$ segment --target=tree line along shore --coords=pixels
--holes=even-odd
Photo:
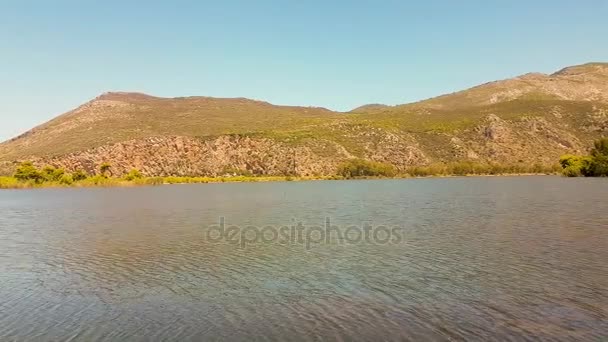
[[[0,177],[0,189],[18,189],[68,187],[94,187],[145,186],[171,184],[186,184],[232,182],[256,182],[318,180],[369,179],[379,179],[444,176],[499,175],[546,174],[557,174],[559,166],[546,167],[539,165],[526,166],[522,165],[490,165],[470,163],[434,164],[427,166],[412,167],[404,172],[398,172],[392,165],[364,160],[354,159],[341,165],[336,175],[330,176],[260,175],[254,175],[247,172],[237,171],[214,177],[208,176],[188,176],[146,177],[138,170],[132,170],[126,174],[119,176],[112,175],[108,172],[100,172],[94,175],[90,175],[80,170],[70,173],[60,168],[48,166],[38,170],[31,162],[22,163],[13,176]]]
[[[596,140],[589,156],[564,155],[555,165],[549,166],[537,164],[531,165],[521,163],[509,165],[476,163],[468,161],[449,163],[438,163],[425,166],[413,166],[403,171],[398,170],[390,164],[360,159],[352,159],[341,164],[334,176],[313,176],[301,177],[293,175],[255,175],[245,170],[229,169],[221,176],[212,177],[206,176],[191,176],[145,177],[139,170],[134,169],[125,174],[116,176],[112,172],[112,165],[105,163],[101,164],[96,173],[91,175],[81,169],[71,172],[49,165],[39,169],[31,162],[22,162],[12,176],[0,177],[0,189],[19,189],[57,187],[93,187],[138,186],[172,184],[214,183],[221,182],[255,182],[309,180],[327,180],[381,178],[396,178],[448,176],[496,175],[549,174],[561,174],[568,177],[608,177],[608,137]]]

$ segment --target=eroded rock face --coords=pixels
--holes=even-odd
[[[366,155],[367,159],[391,164],[400,169],[404,169],[410,166],[419,165],[426,165],[431,161],[420,148],[417,143],[413,138],[390,133],[384,135],[374,143],[366,145]]]
[[[567,125],[559,120],[551,122],[541,117],[523,117],[516,120],[504,120],[495,115],[489,115],[476,128],[461,133],[459,137],[453,138],[451,142],[459,152],[459,158],[473,160],[503,163],[507,164],[520,162],[533,163],[540,163],[553,166],[561,155],[569,153],[576,154],[585,153],[589,143],[572,134]]]
[[[341,122],[321,128],[330,129],[333,140],[317,137],[298,140],[283,140],[257,135],[224,135],[213,137],[199,138],[180,136],[159,136],[125,141],[65,155],[44,158],[26,157],[21,160],[31,160],[38,166],[52,165],[71,171],[81,169],[95,175],[102,163],[111,163],[114,176],[122,175],[136,168],[147,176],[218,176],[236,172],[245,172],[260,175],[334,176],[341,163],[352,158],[359,158],[392,164],[399,170],[405,170],[411,166],[421,166],[435,163],[461,161],[508,164],[519,163],[554,165],[561,155],[569,153],[576,154],[586,153],[590,142],[572,129],[567,112],[562,113],[560,108],[548,108],[559,115],[533,116],[505,119],[493,114],[488,114],[474,127],[453,132],[439,133],[409,133],[368,127],[364,125]],[[606,126],[606,114],[601,108],[583,117],[587,124],[581,125],[582,129]],[[15,167],[15,163],[0,164],[0,174],[10,174]]]
[[[468,160],[481,163],[494,162],[508,164],[521,162],[553,165],[563,153],[584,153],[588,142],[582,141],[570,132],[567,126],[559,121],[551,122],[541,117],[524,117],[517,120],[505,120],[491,113],[474,128],[452,134],[422,136],[413,134],[388,132],[380,129],[368,130],[363,127],[348,125],[336,125],[336,131],[342,132],[346,146],[330,140],[314,139],[296,143],[280,141],[264,137],[240,135],[225,135],[206,139],[178,136],[145,138],[107,145],[81,152],[50,158],[31,158],[37,166],[51,165],[71,171],[81,169],[93,174],[97,174],[100,164],[111,163],[113,174],[118,176],[138,168],[145,176],[216,176],[238,171],[261,175],[335,176],[340,163],[356,157],[392,164],[401,171],[411,166],[427,165],[432,163]],[[356,153],[348,148],[348,138],[365,142]],[[0,170],[6,172],[16,164],[6,164]]]
[[[238,136],[222,136],[217,138],[205,140],[186,137],[156,137],[114,144],[79,153],[75,153],[60,157],[34,160],[36,164],[48,164],[71,170],[82,169],[90,173],[97,173],[100,164],[106,162],[111,163],[113,173],[118,175],[123,174],[134,168],[140,170],[145,176],[163,176],[222,175],[231,170],[247,171],[254,174],[275,175],[299,175],[303,176],[335,174],[338,163],[348,158],[347,154],[338,152],[338,157],[325,157],[314,154],[309,147],[303,146],[292,147],[269,139]]]
[[[494,114],[490,114],[485,121],[485,125],[482,124],[479,128],[483,134],[485,138],[495,142],[506,142],[510,139],[511,135],[510,128],[506,122]]]
[[[226,135],[211,139],[201,139],[186,137],[154,137],[108,145],[86,151],[53,158],[34,158],[33,162],[38,166],[51,165],[71,171],[79,169],[92,174],[98,174],[101,163],[111,163],[113,175],[121,175],[138,168],[144,176],[217,176],[237,171],[241,171],[261,175],[279,175],[320,176],[335,175],[340,163],[355,157],[342,146],[330,141],[320,142],[316,141],[309,144],[291,145],[270,139],[235,135]],[[424,165],[429,163],[429,159],[412,141],[397,135],[386,135],[365,149],[366,159],[393,164],[400,170],[413,165]],[[319,153],[320,149],[331,150],[330,154]]]

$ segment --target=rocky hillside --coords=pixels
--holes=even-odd
[[[367,105],[347,113],[337,113],[323,108],[281,106],[245,99],[222,99],[205,97],[161,98],[135,93],[106,93],[75,109],[0,145],[0,170],[9,170],[16,161],[32,160],[39,164],[50,164],[71,170],[81,168],[93,173],[102,162],[109,162],[117,174],[136,168],[148,175],[217,175],[229,170],[241,170],[261,174],[332,175],[340,162],[355,157],[390,163],[401,169],[415,165],[467,160],[482,163],[494,162],[504,164],[531,163],[554,164],[559,156],[566,153],[584,153],[591,145],[592,140],[608,133],[608,64],[592,63],[566,68],[551,75],[529,74],[511,79],[493,82],[455,93],[411,104],[397,106]]]

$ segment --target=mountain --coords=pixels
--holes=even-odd
[[[332,175],[340,162],[355,157],[390,163],[401,169],[415,165],[467,160],[482,163],[514,164],[518,163],[551,165],[564,153],[585,153],[594,139],[608,133],[608,63],[590,63],[566,68],[550,75],[535,73],[485,84],[462,91],[410,104],[390,106],[376,104],[363,106],[345,114],[315,107],[279,106],[243,98],[227,99],[204,97],[163,98],[137,93],[112,92],[104,94],[77,108],[0,145],[0,160],[10,167],[17,161],[32,160],[38,164],[50,164],[72,170],[81,168],[93,173],[103,161],[111,163],[116,174],[137,168],[147,175],[216,175],[227,169],[238,169],[260,174]]]
[[[367,113],[385,110],[389,108],[390,108],[390,106],[382,104],[368,104],[356,108],[350,111],[350,113]]]

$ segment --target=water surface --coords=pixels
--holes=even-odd
[[[471,178],[182,185],[142,188],[21,190],[0,192],[0,341],[115,340],[145,341],[154,340],[330,340],[581,340],[600,341],[608,339],[608,182],[604,179],[568,179],[557,177],[483,177]],[[397,243],[357,242],[334,239],[310,245],[272,241],[246,244],[210,240],[207,229],[222,217],[228,225],[263,227],[289,225],[299,221],[305,226],[323,226],[327,217],[341,232],[351,225],[402,227],[402,239]]]

